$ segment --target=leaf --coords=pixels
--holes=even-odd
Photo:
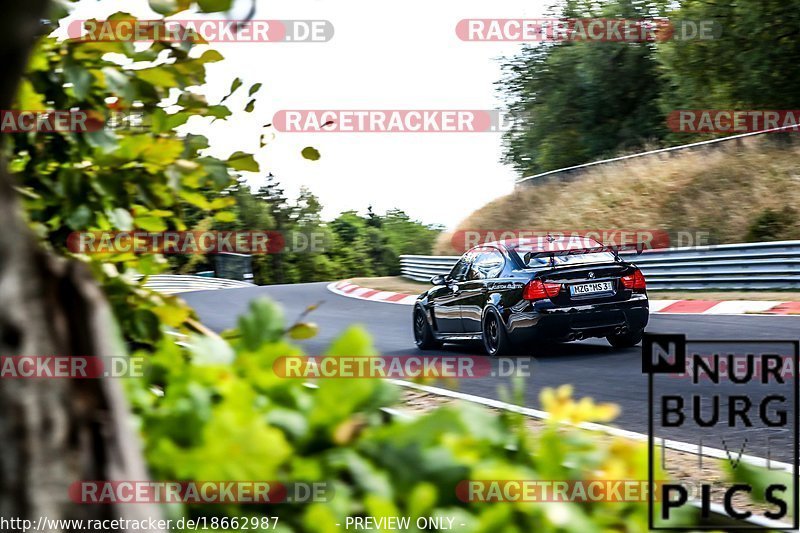
[[[108,215],[109,220],[115,229],[123,231],[129,231],[133,229],[133,218],[127,209],[119,208],[115,208]]]
[[[70,9],[67,0],[57,0],[52,2],[49,8],[47,15],[47,20],[52,21],[57,21],[69,15]]]
[[[243,83],[241,79],[241,78],[238,77],[233,80],[229,92],[226,96],[224,96],[220,103],[223,102],[229,98]]]
[[[45,110],[46,108],[43,95],[36,92],[29,80],[23,79],[20,85],[19,91],[17,95],[17,100],[18,108],[22,110]]]
[[[253,111],[255,106],[255,99],[251,99],[245,107],[244,110],[249,113]]]
[[[171,14],[176,7],[174,0],[148,0],[149,7],[158,14],[165,15]]]
[[[183,143],[180,139],[174,138],[159,138],[145,147],[142,153],[142,157],[144,161],[155,165],[165,166],[177,160],[183,150]]]
[[[133,338],[137,340],[148,340],[154,338],[158,335],[160,324],[157,316],[149,310],[145,309],[137,309],[134,313],[132,321],[132,327],[130,333]]]
[[[74,230],[85,230],[92,218],[92,210],[87,206],[83,204],[69,214],[65,221],[70,228]]]
[[[435,506],[438,498],[438,490],[435,485],[426,481],[422,481],[413,488],[408,496],[408,510],[411,515],[418,517],[431,513]]]
[[[770,486],[777,485],[782,485],[786,486],[786,491],[779,491],[775,490],[774,496],[784,501],[790,506],[794,498],[793,491],[792,475],[782,470],[775,470],[762,467],[756,466],[740,461],[734,466],[731,462],[731,460],[721,460],[722,467],[728,474],[730,480],[737,483],[742,483],[752,487],[752,497],[755,501],[762,502],[766,502],[765,497],[766,491]]]
[[[268,413],[267,420],[270,424],[281,429],[286,433],[295,438],[301,438],[308,433],[308,423],[305,417],[299,412],[290,409],[280,408],[275,408]]]
[[[229,207],[233,207],[237,203],[235,198],[231,196],[224,196],[213,199],[210,204],[210,209],[221,209]]]
[[[231,175],[228,173],[229,165],[224,162],[214,158],[201,158],[198,162],[202,165],[205,170],[216,186],[223,186],[229,184],[231,181]]]
[[[129,82],[128,76],[116,68],[106,67],[101,70],[105,78],[106,85],[111,93],[124,99],[129,101],[134,99],[134,92]]]
[[[250,87],[249,91],[248,96],[253,96],[253,94],[257,92],[262,86],[262,83],[256,83]]]
[[[319,327],[314,323],[298,323],[291,327],[288,332],[289,337],[295,340],[306,340],[315,337],[319,331]]]
[[[201,94],[190,92],[184,92],[179,97],[176,104],[187,109],[199,109],[208,107],[208,102],[205,96]]]
[[[283,310],[273,302],[264,298],[260,298],[251,302],[249,312],[239,317],[238,326],[244,346],[251,351],[256,351],[263,343],[275,342],[283,337]]]
[[[190,191],[186,190],[182,190],[179,194],[181,198],[190,204],[195,206],[203,210],[208,210],[211,206],[209,200],[202,194],[198,192]]]
[[[320,155],[319,151],[312,147],[307,147],[302,150],[301,154],[304,158],[312,161],[316,161],[320,159],[321,155]]]
[[[226,118],[231,115],[231,111],[227,107],[223,105],[217,105],[208,107],[205,113],[206,116],[211,116],[220,119]]]
[[[186,121],[194,115],[191,111],[180,111],[175,113],[169,114],[162,109],[156,109],[151,116],[151,122],[153,133],[164,133],[169,132],[178,127],[186,123]]]
[[[191,312],[188,307],[181,305],[159,305],[152,309],[153,313],[157,316],[162,323],[171,327],[179,327],[191,316]]]
[[[64,67],[64,74],[67,81],[73,85],[73,89],[75,96],[78,100],[84,100],[88,95],[93,79],[92,74],[86,69],[75,64],[70,64]]]
[[[83,137],[91,147],[99,148],[103,152],[109,153],[113,151],[118,147],[117,138],[113,133],[105,129],[100,129],[102,130],[90,132],[83,134]]]
[[[134,70],[132,71],[138,80],[144,81],[155,87],[175,87],[180,85],[174,71],[162,66],[156,67]]]
[[[201,63],[208,63],[217,62],[223,60],[224,56],[218,51],[213,49],[209,49],[201,55],[197,60]]]
[[[145,215],[143,216],[138,216],[134,217],[134,223],[136,227],[151,232],[159,232],[167,230],[167,224],[162,218],[149,215]]]
[[[228,211],[221,211],[214,215],[215,220],[222,222],[233,222],[237,220],[236,214]]]
[[[198,4],[202,11],[208,13],[215,12],[226,11],[230,10],[233,0],[198,0]]]
[[[124,138],[119,144],[116,150],[116,155],[120,158],[126,160],[137,160],[147,148],[152,140],[149,135],[141,134],[143,135],[131,135]]]
[[[362,326],[350,326],[335,340],[327,350],[325,355],[340,356],[377,356],[378,353],[373,344],[370,336]]]
[[[248,154],[244,152],[237,151],[228,158],[227,162],[230,167],[235,170],[243,171],[258,172],[259,170],[259,165],[255,160],[252,154]]]
[[[225,340],[218,336],[204,336],[193,336],[189,344],[189,349],[193,355],[192,364],[201,366],[212,365],[229,365],[234,361],[235,357],[233,349]]]

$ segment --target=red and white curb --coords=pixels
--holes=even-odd
[[[362,287],[346,281],[333,282],[327,286],[328,290],[340,295],[348,297],[366,300],[405,305],[413,305],[418,295],[412,295],[388,291],[383,291]]]
[[[786,301],[772,301],[738,300],[727,301],[711,300],[650,300],[650,313],[681,314],[727,315],[757,314],[778,315],[800,315],[800,302]],[[330,291],[343,296],[365,300],[406,305],[413,305],[418,295],[379,290],[363,287],[346,280],[332,283],[327,286]]]

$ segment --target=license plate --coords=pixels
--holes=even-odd
[[[610,292],[614,289],[611,281],[602,281],[600,282],[586,283],[569,286],[571,295],[577,296],[605,292]]]

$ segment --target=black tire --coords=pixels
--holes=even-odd
[[[425,350],[441,348],[442,343],[435,338],[431,328],[426,318],[424,311],[419,307],[415,306],[413,317],[413,324],[415,343],[418,348]]]
[[[489,310],[484,315],[482,326],[482,335],[485,352],[491,357],[495,357],[509,354],[513,347],[505,328],[504,324],[495,311]]]
[[[621,334],[615,334],[607,336],[606,338],[610,345],[615,348],[630,348],[641,342],[644,331],[643,329]]]

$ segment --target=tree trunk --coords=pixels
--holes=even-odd
[[[0,379],[0,517],[28,519],[36,523],[41,516],[50,519],[90,518],[159,519],[159,509],[151,505],[91,505],[72,502],[68,495],[69,485],[82,480],[146,479],[145,468],[119,380],[113,379],[82,380],[68,379]],[[0,356],[81,355],[86,356],[123,355],[112,317],[103,295],[83,265],[50,256],[38,247],[23,219],[6,163],[4,159],[0,163]],[[47,0],[24,0],[5,3],[0,23],[0,64],[4,67],[0,81],[0,110],[10,109],[31,48],[41,29],[40,21],[46,14]]]

